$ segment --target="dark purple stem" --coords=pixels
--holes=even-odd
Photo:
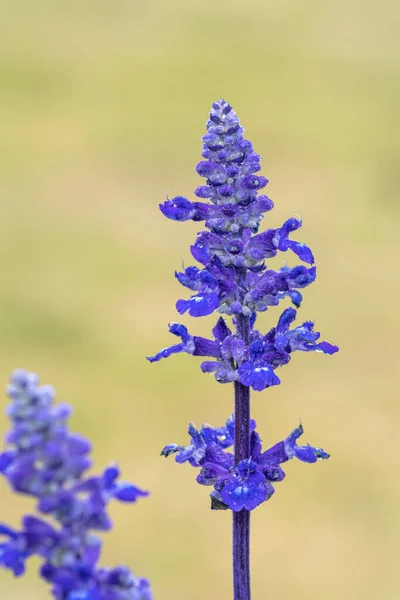
[[[250,581],[250,512],[243,508],[240,512],[233,511],[233,578],[234,600],[251,600]],[[250,388],[235,381],[234,387],[235,393],[235,464],[250,457]],[[238,317],[237,326],[237,332],[247,345],[249,336],[249,319],[242,315]]]

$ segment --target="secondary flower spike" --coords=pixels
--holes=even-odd
[[[314,331],[314,323],[307,321],[293,329],[288,328],[296,317],[296,310],[290,307],[283,311],[277,325],[265,335],[255,328],[256,315],[288,298],[297,309],[303,300],[300,291],[315,281],[316,271],[313,254],[308,246],[290,238],[301,226],[301,220],[291,217],[280,227],[259,232],[259,227],[265,213],[273,209],[273,202],[261,192],[268,182],[266,178],[257,174],[260,170],[260,156],[255,152],[251,143],[244,139],[244,131],[235,112],[227,102],[220,100],[213,104],[207,124],[207,132],[203,137],[203,160],[195,167],[198,173],[207,183],[195,189],[195,195],[209,202],[190,201],[181,196],[166,200],[160,207],[163,214],[174,221],[204,221],[207,231],[200,231],[190,253],[202,267],[190,266],[175,274],[179,282],[194,293],[187,299],[179,299],[175,307],[180,314],[187,312],[194,317],[206,316],[214,312],[233,317],[233,325],[242,316],[250,320],[249,340],[245,340],[237,331],[233,332],[221,316],[213,330],[213,340],[191,335],[185,326],[177,323],[170,325],[170,332],[181,339],[180,343],[167,347],[148,359],[151,363],[180,352],[210,358],[201,364],[202,372],[213,373],[219,383],[239,382],[259,392],[281,382],[274,370],[289,362],[295,350],[320,352],[330,354],[336,353],[339,347],[319,340],[320,334]],[[284,265],[277,270],[269,268],[266,261],[288,250],[304,263],[293,267]]]
[[[148,580],[135,577],[127,567],[104,568],[98,567],[102,544],[101,539],[93,532],[111,530],[112,524],[106,508],[112,499],[132,503],[149,494],[130,483],[119,481],[120,472],[116,466],[109,466],[98,477],[85,474],[91,466],[91,443],[85,438],[69,431],[68,420],[72,411],[68,404],[54,404],[55,391],[51,386],[40,386],[37,375],[19,369],[12,374],[7,393],[11,401],[6,410],[13,426],[5,440],[6,448],[0,455],[0,471],[15,492],[29,495],[37,499],[36,509],[40,515],[24,515],[20,531],[0,522],[0,537],[6,538],[0,545],[0,565],[12,571],[16,577],[24,573],[26,560],[34,555],[42,559],[40,574],[44,580],[52,585],[52,593],[56,600],[153,600]]]

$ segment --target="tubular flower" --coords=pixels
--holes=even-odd
[[[268,387],[279,384],[280,380],[275,373],[275,369],[290,362],[292,351],[316,351],[328,354],[332,354],[338,351],[338,347],[325,342],[316,343],[320,336],[318,332],[313,331],[314,326],[313,322],[306,322],[294,329],[288,328],[296,316],[296,309],[288,308],[282,314],[277,325],[267,334],[263,336],[258,330],[254,329],[254,321],[251,326],[248,345],[243,341],[237,333],[233,334],[221,316],[213,330],[213,340],[189,335],[186,327],[174,323],[170,328],[170,332],[182,338],[182,343],[162,350],[154,356],[147,359],[154,363],[175,353],[184,352],[199,356],[206,356],[213,359],[205,361],[200,365],[203,372],[213,373],[217,381],[221,383],[229,383],[237,381],[260,392]]]
[[[43,560],[40,574],[52,587],[53,596],[58,600],[152,600],[149,581],[135,577],[125,566],[107,570],[97,566],[101,551],[102,542],[93,532],[111,530],[112,524],[107,512],[108,503],[113,499],[123,502],[132,502],[149,494],[130,483],[119,481],[120,472],[116,466],[107,467],[101,475],[88,477],[86,473],[91,466],[91,443],[85,438],[68,430],[68,419],[72,411],[68,404],[54,404],[55,391],[49,386],[40,386],[37,375],[20,370],[13,373],[7,391],[10,401],[7,412],[13,427],[6,437],[6,448],[0,455],[0,471],[14,491],[37,498],[37,510],[44,518],[33,515],[24,515],[20,531],[0,523],[0,534],[5,540],[0,545],[0,565],[11,570],[17,577],[24,573],[26,560],[34,554]]]
[[[280,465],[293,458],[308,463],[313,463],[320,459],[326,459],[330,456],[323,450],[309,445],[299,446],[296,441],[303,433],[302,423],[292,431],[287,438],[263,452],[260,438],[256,430],[256,423],[251,421],[250,448],[250,457],[235,464],[233,453],[226,450],[233,445],[234,416],[231,416],[224,427],[214,429],[208,425],[203,425],[199,431],[191,423],[189,427],[190,443],[187,447],[171,444],[162,449],[161,455],[166,457],[176,453],[176,463],[188,462],[201,470],[196,479],[199,484],[214,487],[210,495],[212,509],[230,509],[237,512],[243,509],[252,510],[270,498],[275,490],[273,484],[283,480],[285,474]]]
[[[206,184],[196,188],[195,195],[202,200],[193,202],[181,196],[169,199],[160,205],[161,212],[168,218],[180,222],[189,220],[204,222],[206,230],[200,231],[190,249],[193,257],[201,266],[189,266],[175,275],[180,284],[192,292],[188,299],[179,299],[176,304],[177,313],[199,318],[216,312],[232,318],[237,330],[238,319],[245,318],[250,320],[249,341],[231,331],[221,316],[213,330],[213,340],[190,335],[185,326],[175,323],[170,326],[170,332],[181,338],[181,343],[166,348],[148,358],[151,363],[181,352],[211,358],[200,365],[203,372],[213,373],[219,383],[239,382],[258,391],[281,383],[274,370],[289,362],[293,350],[318,351],[331,355],[339,349],[327,342],[317,342],[320,334],[313,331],[313,324],[309,321],[290,331],[289,326],[296,316],[295,308],[284,309],[277,325],[266,336],[254,328],[257,313],[277,305],[287,297],[297,309],[302,304],[301,290],[316,280],[316,269],[313,253],[308,246],[291,238],[302,225],[300,218],[288,218],[281,227],[258,231],[264,215],[273,208],[273,202],[263,192],[269,180],[259,174],[261,160],[250,142],[244,139],[244,131],[234,110],[225,100],[219,100],[213,104],[206,126],[208,131],[203,137],[202,159],[195,168]],[[285,265],[275,270],[267,266],[266,261],[288,251],[304,263],[291,267]]]

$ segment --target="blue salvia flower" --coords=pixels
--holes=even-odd
[[[154,356],[148,358],[149,362],[155,362],[167,357],[174,353],[184,352],[197,356],[213,358],[213,361],[205,361],[200,365],[203,372],[214,373],[216,380],[221,383],[229,383],[237,381],[246,386],[250,386],[257,391],[261,391],[268,387],[280,384],[280,380],[275,373],[275,369],[289,362],[291,358],[291,353],[297,350],[308,351],[317,351],[329,354],[337,352],[338,348],[326,342],[317,342],[320,336],[318,332],[313,331],[314,326],[313,322],[305,322],[300,326],[290,330],[289,325],[296,316],[296,311],[289,307],[282,314],[276,327],[270,330],[269,334],[263,335],[253,327],[250,331],[248,344],[235,333],[234,335],[221,316],[213,330],[214,340],[207,339],[197,336],[191,336],[184,325],[173,323],[169,328],[171,333],[181,338],[181,343],[165,348]]]
[[[20,531],[0,523],[0,534],[5,540],[0,546],[0,564],[18,576],[24,573],[26,560],[33,555],[39,556],[43,562],[40,571],[41,577],[52,585],[52,594],[58,600],[152,600],[152,594],[148,580],[134,576],[126,566],[107,569],[98,566],[102,542],[94,532],[110,530],[112,526],[107,510],[109,501],[115,499],[124,502],[133,502],[149,493],[129,483],[119,481],[119,469],[115,466],[107,467],[100,476],[90,476],[86,474],[91,465],[91,443],[85,438],[68,430],[68,419],[72,412],[69,404],[54,404],[55,393],[51,386],[40,386],[38,376],[19,369],[12,374],[7,392],[11,401],[6,412],[13,425],[5,440],[6,448],[0,455],[0,471],[15,492],[30,495],[37,499],[37,511],[42,517],[35,515],[24,515]]]
[[[315,260],[310,247],[292,238],[303,224],[299,218],[288,218],[281,227],[259,230],[263,216],[273,208],[273,201],[262,192],[269,181],[260,174],[260,157],[243,135],[244,131],[234,110],[225,100],[219,100],[212,105],[203,142],[203,160],[198,163],[196,171],[206,182],[194,191],[200,201],[191,201],[181,196],[169,199],[160,205],[161,212],[171,220],[204,222],[206,230],[200,231],[190,249],[193,257],[200,266],[189,266],[175,274],[180,284],[192,292],[189,298],[180,298],[175,305],[178,313],[198,317],[220,313],[210,338],[192,335],[183,324],[170,323],[169,330],[180,341],[147,358],[152,363],[178,353],[185,353],[204,358],[200,368],[206,373],[213,373],[219,383],[234,383],[235,415],[223,429],[202,428],[199,432],[192,424],[189,429],[191,441],[188,447],[167,445],[162,452],[165,456],[177,452],[176,460],[202,468],[197,479],[200,484],[214,486],[211,496],[213,509],[231,509],[233,514],[233,562],[234,600],[250,600],[249,541],[250,523],[249,512],[272,496],[274,490],[273,483],[282,480],[284,473],[280,465],[294,456],[307,463],[329,457],[324,451],[308,446],[297,446],[296,441],[303,431],[301,425],[284,441],[264,452],[250,416],[250,388],[258,392],[281,383],[277,373],[278,368],[288,363],[295,351],[335,354],[339,348],[320,339],[320,333],[315,331],[313,322],[307,321],[296,327],[292,326],[302,301],[301,290],[316,280]],[[295,308],[283,308],[275,326],[265,334],[255,328],[257,314],[277,305],[287,298]],[[275,270],[268,265],[268,260],[288,252],[304,263],[291,267],[285,265]],[[234,454],[224,451],[233,443]]]
[[[273,483],[281,481],[285,475],[280,465],[294,457],[303,462],[310,463],[329,458],[329,454],[322,450],[309,445],[301,446],[297,445],[297,440],[303,433],[303,428],[301,423],[287,438],[263,452],[260,438],[256,430],[255,421],[251,421],[250,456],[235,465],[234,454],[225,450],[234,444],[233,434],[235,423],[233,414],[222,428],[213,428],[209,425],[203,425],[199,431],[191,423],[188,430],[191,440],[187,447],[174,444],[167,445],[160,454],[166,457],[176,453],[176,462],[181,463],[186,462],[201,469],[196,481],[202,485],[215,487],[210,495],[212,509],[229,509],[239,511],[243,509],[252,510],[270,498],[274,492]]]
[[[337,353],[338,347],[326,342],[318,342],[320,335],[309,320],[297,328],[289,329],[296,316],[294,307],[283,311],[276,327],[264,335],[254,328],[257,313],[276,305],[287,296],[298,309],[303,298],[299,290],[315,281],[316,273],[313,254],[307,246],[288,237],[302,225],[300,219],[290,218],[279,228],[258,233],[263,214],[272,209],[273,203],[266,195],[258,193],[268,184],[266,178],[255,174],[260,170],[260,156],[254,152],[252,144],[243,138],[243,131],[236,114],[228,103],[222,100],[214,103],[207,124],[207,133],[203,138],[203,160],[198,164],[196,170],[206,180],[206,184],[197,188],[194,193],[201,198],[208,198],[210,203],[192,202],[180,196],[160,204],[161,213],[173,220],[180,221],[189,220],[204,221],[208,231],[201,231],[191,249],[192,255],[203,267],[190,266],[175,275],[181,284],[195,292],[188,300],[179,299],[175,307],[181,315],[186,312],[195,317],[209,315],[215,311],[234,317],[234,325],[240,316],[248,318],[250,323],[249,339],[245,340],[238,332],[232,332],[221,316],[213,330],[213,340],[191,335],[185,326],[177,323],[170,324],[170,332],[181,339],[181,343],[165,348],[148,359],[153,362],[181,352],[214,359],[201,364],[202,372],[214,373],[216,380],[221,383],[239,382],[258,391],[281,383],[275,371],[278,367],[288,363],[294,350],[316,351],[328,354]],[[284,266],[276,271],[267,267],[265,260],[289,250],[308,265]]]

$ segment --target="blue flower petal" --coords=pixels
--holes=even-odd
[[[303,462],[310,463],[315,463],[319,459],[328,459],[330,455],[321,449],[315,448],[309,445],[304,446],[295,446],[294,451],[294,456],[298,459]]]
[[[287,243],[287,247],[293,252],[304,262],[311,264],[315,263],[313,254],[311,250],[307,245],[297,242],[289,240]]]
[[[252,430],[250,436],[250,456],[253,461],[257,461],[258,458],[261,452],[262,447],[261,442],[260,436],[258,434],[255,430]]]
[[[111,466],[111,467],[106,468],[103,473],[103,480],[105,489],[110,489],[114,485],[120,474],[119,468],[115,466]]]
[[[192,245],[190,248],[192,256],[201,264],[205,266],[209,264],[211,260],[211,256],[207,247],[204,246],[199,244],[195,244],[197,245]]]
[[[184,351],[183,348],[183,344],[178,344],[173,346],[164,348],[155,355],[154,356],[146,357],[149,362],[154,363],[152,362],[157,362],[164,358],[166,358],[170,356],[175,353],[179,353]]]
[[[0,523],[0,535],[4,535],[10,537],[11,539],[15,539],[18,537],[18,533],[12,528],[6,525],[7,524]]]
[[[207,186],[198,186],[195,190],[194,192],[197,197],[202,198],[208,198],[212,197],[213,193],[213,191],[211,187]]]
[[[121,482],[117,486],[116,490],[113,495],[119,500],[125,502],[135,502],[138,497],[145,497],[149,495],[149,493],[129,483],[125,483]]]
[[[175,444],[169,444],[163,448],[160,454],[163,456],[167,457],[183,449],[183,447],[179,445]]]
[[[284,447],[288,459],[295,457],[304,462],[313,463],[320,459],[325,459],[329,458],[329,454],[322,449],[313,447],[308,444],[304,446],[297,446],[297,440],[304,432],[301,422],[300,425],[294,430],[291,433],[284,441]]]
[[[169,325],[169,331],[174,335],[181,337],[183,343],[168,347],[163,349],[155,355],[150,357],[146,357],[149,362],[156,362],[162,359],[170,356],[175,353],[186,352],[190,354],[193,354],[195,347],[194,341],[192,336],[188,332],[187,328],[183,325],[178,323],[174,323]]]
[[[15,452],[13,451],[5,451],[0,454],[0,473],[6,474],[7,469],[12,463],[15,457]]]
[[[238,378],[239,382],[246,386],[251,387],[256,391],[261,391],[271,386],[280,384],[280,379],[275,374],[272,368],[267,365],[261,366],[256,366],[250,361],[246,361],[238,368]]]
[[[258,464],[264,467],[273,466],[278,465],[288,460],[288,457],[284,442],[282,441],[276,444],[261,454],[258,460]]]
[[[10,543],[0,544],[0,565],[12,571],[16,577],[21,576],[25,571],[25,561],[27,557],[27,553],[24,552],[17,549]]]
[[[195,213],[195,209],[192,203],[185,198],[180,196],[178,196],[172,199],[168,199],[163,203],[158,206],[165,217],[177,221],[183,221],[190,220]]]
[[[230,474],[229,470],[222,466],[212,463],[204,463],[199,474],[196,479],[197,482],[202,485],[214,485],[217,480],[228,478]]]
[[[227,325],[225,319],[222,318],[224,317],[220,317],[212,331],[214,337],[217,341],[222,342],[227,336],[231,335],[231,331]]]
[[[284,310],[279,319],[276,329],[277,333],[285,333],[288,331],[291,324],[296,318],[297,312],[294,308],[289,308]]]
[[[184,314],[187,310],[190,316],[197,317],[205,316],[210,314],[219,307],[219,298],[217,292],[211,293],[201,293],[193,296],[188,300],[181,299],[177,301],[176,306],[177,311],[181,314]]]
[[[301,304],[303,298],[302,295],[299,291],[295,290],[290,290],[287,294],[291,299],[292,302],[296,308],[298,308],[302,305]]]
[[[217,371],[220,367],[220,363],[216,361],[203,361],[200,366],[203,373],[212,373]]]
[[[263,474],[259,472],[251,473],[247,478],[242,478],[238,476],[234,476],[227,480],[221,492],[222,499],[233,511],[237,512],[243,509],[252,510],[254,509],[274,493],[274,489],[271,484],[267,482]]]
[[[331,355],[339,351],[339,347],[335,345],[333,345],[327,342],[324,341],[317,344],[317,351],[322,351],[323,353]]]

